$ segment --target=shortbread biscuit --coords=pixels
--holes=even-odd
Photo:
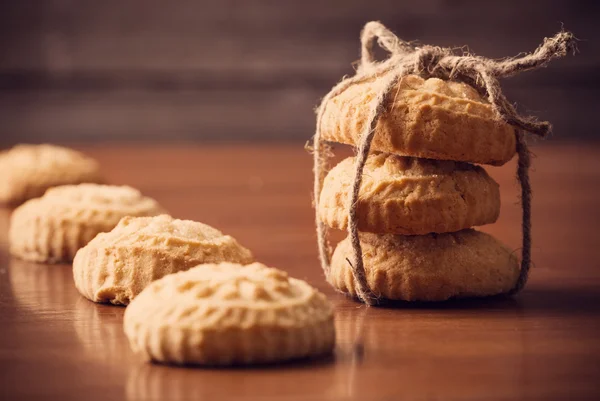
[[[12,214],[9,235],[10,252],[15,256],[31,261],[55,263],[71,261],[78,249],[84,246],[99,233],[109,231],[114,228],[123,216],[152,216],[165,213],[154,199],[142,196],[138,190],[125,186],[112,186],[92,184],[80,184],[51,188],[40,198],[31,199],[16,209]]]
[[[496,222],[500,211],[500,197],[498,184],[487,174],[483,168],[466,163],[413,158],[384,154],[377,154],[368,156],[364,169],[358,203],[358,230],[367,232],[403,234],[407,235],[452,232],[471,227]],[[354,158],[347,158],[331,170],[325,179],[319,202],[319,214],[322,221],[331,227],[346,230],[348,221],[348,210],[355,171]]]
[[[11,211],[5,208],[0,208],[0,246],[7,250],[8,246],[8,234],[10,225],[10,221]]]
[[[332,308],[326,297],[304,281],[288,277],[285,272],[256,263],[244,266],[230,263],[200,265],[187,271],[169,275],[152,283],[134,299],[125,311],[124,329],[133,350],[151,360],[179,364],[225,365],[264,363],[281,361],[325,354],[332,351],[335,340],[335,333]]]
[[[519,268],[517,259],[508,248],[488,234],[469,229],[454,233],[432,234],[421,236],[381,235],[361,232],[360,237],[367,280],[369,286],[375,295],[391,300],[420,301],[441,301],[453,298],[488,296],[505,293],[514,287],[519,275]],[[338,244],[331,261],[331,270],[327,281],[339,290],[356,297],[356,288],[349,261],[353,260],[351,242],[347,238]]]
[[[391,91],[385,110],[378,122],[371,147],[372,150],[401,155],[442,160],[449,160],[498,165],[502,165],[513,157],[516,151],[515,131],[510,125],[498,120],[490,104],[480,96],[476,90],[463,83],[442,80],[435,78],[424,79],[414,75],[409,75],[402,78],[395,88]],[[353,85],[327,103],[323,116],[322,129],[322,139],[357,146],[366,124],[376,93],[382,89],[383,81],[370,81]]]
[[[98,163],[92,159],[76,151],[67,148],[51,145],[18,145],[11,149],[0,153],[0,203],[19,204],[29,199],[42,196],[48,188],[63,185],[85,183],[96,183],[101,181]]]
[[[242,246],[233,238],[208,225],[188,220],[178,220],[166,215],[154,217],[126,217],[110,232],[100,234],[84,247],[77,252],[73,264],[74,281],[77,288],[82,295],[95,302],[119,304],[126,305],[153,281],[166,275],[185,270],[204,263],[230,262],[244,264],[252,263],[254,259],[250,251]]]

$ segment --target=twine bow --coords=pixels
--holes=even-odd
[[[383,83],[382,88],[376,95],[358,144],[354,180],[349,208],[348,230],[353,250],[354,263],[350,263],[360,299],[368,305],[376,304],[380,298],[368,287],[358,232],[357,215],[357,206],[363,171],[378,120],[385,108],[385,103],[389,94],[403,76],[417,74],[424,78],[432,77],[463,82],[475,88],[491,105],[497,117],[515,128],[516,148],[518,156],[517,177],[521,187],[522,219],[522,250],[520,274],[512,293],[516,293],[523,289],[528,279],[531,260],[531,188],[529,180],[530,154],[525,140],[524,131],[543,138],[551,132],[552,126],[548,121],[538,121],[535,117],[520,115],[502,93],[498,79],[546,66],[551,60],[576,51],[576,39],[571,32],[562,31],[544,41],[533,53],[501,60],[494,60],[472,55],[455,55],[453,49],[426,45],[417,47],[400,39],[379,22],[368,22],[361,33],[361,61],[356,74],[341,81],[324,97],[317,111],[317,121],[313,147],[314,151],[314,170],[315,178],[314,189],[319,258],[326,277],[330,272],[330,246],[327,236],[327,230],[318,215],[318,203],[324,178],[327,172],[326,163],[327,156],[321,139],[322,121],[326,105],[334,98],[353,85],[377,79]],[[379,62],[374,57],[374,42],[391,54],[386,60]]]

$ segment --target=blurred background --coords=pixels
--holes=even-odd
[[[598,1],[521,1],[431,0],[408,1],[360,0],[331,1],[315,0],[291,1],[263,0],[181,1],[113,0],[97,1],[75,0],[1,0],[0,11],[0,147],[20,142],[75,142],[79,143],[155,141],[305,141],[314,134],[314,109],[323,95],[345,74],[352,74],[352,63],[359,58],[359,32],[366,21],[379,19],[404,39],[445,46],[467,46],[477,54],[490,57],[503,57],[534,50],[544,37],[553,35],[563,25],[580,39],[580,54],[553,63],[548,69],[504,80],[505,93],[524,110],[555,123],[555,139],[597,139],[598,91],[600,84],[600,54],[595,46],[600,35]]]

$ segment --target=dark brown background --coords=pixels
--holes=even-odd
[[[535,49],[543,37],[553,35],[563,24],[580,38],[580,55],[556,62],[549,68],[505,81],[506,93],[524,109],[555,122],[557,138],[595,138],[600,55],[596,50],[600,1],[460,1],[438,0],[400,1],[369,0],[321,1],[234,0],[220,1],[175,1],[111,0],[103,1],[53,0],[41,1],[0,1],[0,144],[41,141],[198,140],[309,139],[314,127],[313,109],[321,97],[343,74],[352,73],[351,63],[359,58],[358,33],[365,22],[378,18],[403,38],[447,46],[468,45],[474,53],[497,58]]]

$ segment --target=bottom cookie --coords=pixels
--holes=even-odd
[[[133,350],[149,359],[166,363],[212,365],[229,365],[277,362],[326,354],[332,352],[335,341],[335,333],[332,308],[326,297],[304,281],[288,277],[285,272],[256,263],[244,266],[231,263],[201,265],[186,271],[168,275],[151,283],[129,304],[124,317],[124,329]]]
[[[507,247],[490,235],[470,229],[457,232],[441,234],[431,234],[418,236],[386,235],[367,233],[360,234],[367,283],[375,295],[390,300],[419,301],[443,301],[452,298],[477,297],[496,295],[508,292],[514,287],[519,275],[519,268],[517,259]],[[349,262],[353,260],[351,242],[347,238],[339,243],[333,254],[328,280],[334,288],[353,296],[357,296],[355,282]]]

